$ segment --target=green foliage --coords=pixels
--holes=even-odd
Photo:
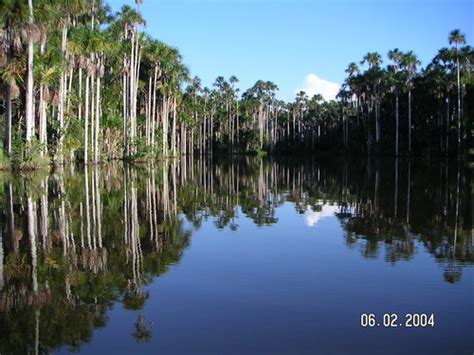
[[[41,153],[44,152],[45,146],[42,144],[34,137],[28,142],[23,141],[23,134],[22,130],[18,129],[13,136],[12,145],[11,163],[13,170],[30,170],[49,169],[49,158]]]
[[[157,159],[158,155],[155,147],[148,145],[146,141],[146,137],[139,137],[129,141],[129,147],[131,154],[127,157],[125,157],[126,160],[134,162],[142,162],[150,160],[154,160]]]
[[[11,163],[10,159],[6,156],[3,150],[4,149],[0,149],[0,171],[9,170],[11,169]]]

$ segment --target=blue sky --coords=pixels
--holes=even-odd
[[[370,51],[382,53],[387,64],[386,54],[389,49],[413,50],[425,66],[442,46],[448,46],[447,37],[450,30],[458,28],[466,34],[469,45],[473,45],[474,33],[474,0],[274,0],[144,0],[141,11],[147,23],[146,32],[158,39],[179,48],[192,74],[200,77],[204,85],[211,86],[217,76],[222,75],[227,78],[235,74],[240,81],[238,86],[244,90],[252,85],[259,79],[273,81],[280,88],[278,97],[285,100],[293,100],[296,89],[305,88],[310,94],[320,91],[328,97],[338,88],[330,83],[342,83],[345,77],[344,71],[350,61],[359,62],[364,54]],[[123,4],[135,5],[134,0],[107,0],[113,11],[118,11]]]

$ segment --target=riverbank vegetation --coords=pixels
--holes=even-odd
[[[32,1],[4,0],[0,5],[0,112],[2,116],[0,133],[3,138],[3,153],[0,157],[0,168],[36,169],[49,163],[60,164],[75,161],[94,164],[113,159],[140,161],[187,155],[266,153],[280,154],[298,151],[362,155],[465,155],[472,148],[472,128],[474,84],[472,76],[473,50],[460,30],[454,30],[447,36],[449,47],[442,48],[424,68],[413,51],[389,50],[385,63],[380,53],[368,53],[357,63],[349,63],[347,77],[335,101],[325,101],[319,94],[311,97],[300,91],[292,103],[277,99],[278,87],[272,81],[259,80],[250,88],[240,91],[237,77],[217,77],[212,87],[202,87],[199,77],[192,77],[177,49],[149,36],[140,10],[141,0],[136,0],[136,9],[125,5],[116,14],[101,0],[75,0],[71,1],[39,0]]]

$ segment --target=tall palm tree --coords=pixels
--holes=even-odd
[[[403,53],[397,49],[391,50],[388,53],[388,57],[393,63],[390,68],[389,72],[392,72],[392,90],[395,95],[395,155],[398,156],[399,154],[399,92],[400,94],[399,86],[400,82],[399,73],[402,63],[403,57]]]
[[[123,131],[125,139],[124,150],[124,156],[129,157],[134,153],[135,149],[131,144],[135,144],[137,132],[137,107],[138,89],[141,58],[141,51],[140,44],[143,39],[143,34],[140,33],[139,28],[144,22],[138,10],[139,5],[137,2],[137,11],[133,10],[130,6],[124,5],[118,14],[117,20],[114,24],[116,28],[122,32],[121,38],[123,46],[128,50],[123,53],[122,73],[123,91],[122,89],[123,101],[123,113],[124,121]]]
[[[300,143],[302,143],[304,135],[304,116],[307,110],[308,106],[308,101],[309,99],[305,91],[299,91],[297,94],[295,99],[295,103],[296,117],[298,117],[298,139]]]
[[[77,17],[83,14],[87,8],[85,0],[55,0],[54,7],[59,16],[58,18],[61,32],[61,43],[60,47],[62,55],[62,68],[58,96],[58,101],[57,120],[59,124],[59,135],[57,151],[57,162],[61,164],[64,158],[63,145],[65,132],[65,104],[67,96],[68,86],[67,88],[68,73],[70,68],[74,68],[71,65],[71,59],[72,59],[68,50],[68,39],[71,25]]]
[[[381,134],[380,109],[380,85],[382,80],[383,74],[379,66],[382,64],[382,58],[380,54],[375,52],[368,52],[363,58],[360,64],[368,64],[368,69],[366,73],[368,79],[371,85],[369,91],[371,99],[371,106],[373,106],[375,113],[375,125],[377,149],[380,142]]]
[[[6,121],[4,145],[5,152],[10,156],[12,149],[12,120],[13,110],[12,101],[18,89],[17,82],[19,77],[17,68],[15,67],[14,58],[15,53],[21,51],[21,31],[27,26],[29,18],[29,9],[23,1],[11,0],[3,0],[0,4],[0,27],[3,32],[5,40],[0,50],[0,56],[6,56],[6,66],[0,69],[5,86],[5,98],[4,96]]]
[[[457,86],[457,126],[458,156],[462,155],[461,154],[461,96],[460,73],[459,48],[459,46],[465,44],[466,40],[465,36],[459,29],[455,29],[449,33],[448,39],[450,44],[454,44],[454,47],[456,55],[456,64]]]
[[[433,63],[441,66],[441,67],[444,72],[446,110],[445,137],[445,153],[447,157],[449,153],[450,125],[451,108],[450,105],[450,91],[452,87],[453,83],[452,77],[455,59],[455,55],[453,51],[447,48],[441,48],[438,53],[433,60]]]
[[[40,53],[39,57],[35,62],[35,66],[40,68],[39,89],[38,112],[39,119],[38,132],[39,141],[42,146],[40,152],[41,156],[45,156],[47,153],[47,118],[48,102],[47,97],[49,93],[49,86],[55,78],[59,68],[57,63],[52,63],[51,58],[51,53],[54,52],[54,47],[46,49],[46,46],[49,34],[54,30],[49,19],[56,14],[57,7],[53,0],[36,0],[36,11],[35,18],[40,34]]]
[[[421,64],[416,55],[411,51],[409,51],[403,55],[402,59],[402,63],[406,77],[406,84],[408,91],[408,151],[410,155],[412,152],[412,97],[413,79],[415,74],[417,70],[417,66]]]
[[[29,11],[27,39],[28,44],[27,65],[27,87],[26,92],[25,115],[26,137],[26,141],[29,142],[34,134],[35,124],[35,120],[33,98],[34,93],[33,90],[34,82],[33,75],[34,47],[35,31],[34,24],[33,5],[32,0],[28,0],[28,7]]]
[[[235,87],[239,80],[235,75],[231,75],[229,79],[230,86],[231,92],[231,112],[232,110],[231,117],[231,121],[230,134],[231,140],[230,145],[230,149],[233,154],[234,150],[234,135],[235,137],[234,129],[237,133],[236,141],[238,146],[239,138],[239,118],[238,101],[237,94],[239,89]],[[235,126],[237,127],[235,130]],[[235,121],[236,118],[236,123]]]
[[[435,98],[437,103],[439,104],[437,112],[438,119],[437,121],[439,132],[439,152],[442,152],[445,148],[445,141],[444,143],[445,136],[444,123],[442,111],[442,106],[445,101],[449,102],[449,97],[446,93],[447,82],[449,79],[444,66],[440,64],[439,60],[437,55],[423,72],[423,77],[427,84],[430,95]],[[449,112],[448,115],[448,121],[445,123],[449,124]]]

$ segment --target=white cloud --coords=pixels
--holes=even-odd
[[[307,95],[311,98],[314,94],[321,94],[326,101],[333,100],[336,96],[340,88],[339,84],[325,80],[319,77],[315,73],[311,73],[306,76],[305,81],[302,88],[296,90],[295,94],[301,91],[305,91]]]
[[[304,214],[305,223],[308,227],[312,227],[316,225],[319,221],[320,219],[329,217],[334,216],[335,213],[338,212],[338,206],[327,205],[323,205],[320,211],[314,211],[308,206]]]

